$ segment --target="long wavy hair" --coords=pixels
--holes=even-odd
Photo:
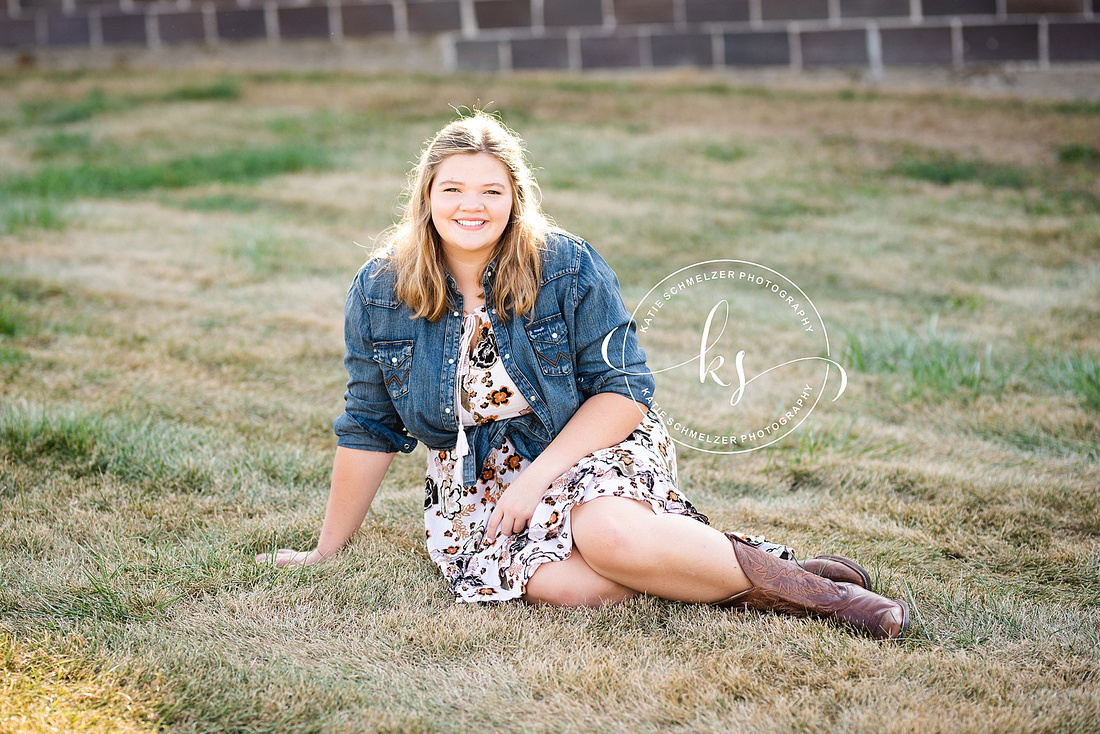
[[[442,241],[431,219],[430,190],[439,167],[444,160],[453,155],[485,153],[498,159],[510,173],[512,196],[511,216],[494,251],[497,271],[490,303],[501,318],[507,319],[511,313],[520,317],[533,308],[539,287],[541,269],[540,252],[550,225],[539,204],[539,189],[526,159],[523,141],[497,118],[480,110],[447,124],[425,147],[415,168],[410,171],[403,214],[399,222],[383,234],[380,249],[372,256],[388,259],[396,274],[396,296],[413,310],[415,316],[437,321],[449,310]]]

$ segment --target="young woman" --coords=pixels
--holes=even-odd
[[[716,531],[678,490],[673,444],[646,402],[654,390],[651,377],[633,377],[647,369],[613,271],[586,242],[547,225],[520,139],[493,117],[479,113],[450,123],[428,144],[410,178],[409,200],[402,219],[358,274],[347,296],[345,319],[347,385],[345,412],[333,424],[339,438],[329,499],[317,547],[310,551],[279,550],[256,559],[281,565],[310,564],[334,555],[360,526],[396,451],[410,452],[419,439],[429,447],[425,497],[427,545],[459,602],[511,600],[571,606],[613,604],[643,593],[671,599],[832,618],[886,639],[901,636],[908,624],[908,605],[871,593],[868,573],[848,559],[823,555],[800,567],[787,548]],[[615,343],[616,370],[604,359],[603,339],[614,332]]]

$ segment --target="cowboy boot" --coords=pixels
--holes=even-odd
[[[795,561],[783,561],[799,565],[807,571],[835,582],[849,583],[871,591],[872,585],[870,574],[863,567],[851,560],[842,556],[825,554],[817,556],[800,564]],[[741,537],[734,533],[726,532],[725,535],[732,540],[742,541]]]
[[[738,562],[752,587],[715,604],[728,608],[734,606],[761,611],[781,612],[797,616],[812,615],[834,620],[867,632],[878,639],[895,639],[907,630],[909,619],[909,607],[903,600],[885,598],[856,585],[834,582],[809,572],[736,539],[731,540]]]
[[[805,561],[800,565],[804,570],[837,583],[848,583],[872,591],[872,584],[870,575],[862,566],[847,558],[838,555],[824,554]]]

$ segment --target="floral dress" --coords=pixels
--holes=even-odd
[[[675,452],[659,418],[650,412],[624,442],[589,454],[553,482],[523,532],[507,537],[499,534],[494,544],[482,548],[485,527],[498,499],[529,462],[520,456],[507,438],[486,457],[475,485],[467,488],[461,484],[461,464],[466,458],[464,431],[460,431],[458,444],[454,450],[428,451],[424,504],[427,545],[431,559],[439,566],[458,602],[498,602],[522,597],[527,583],[540,564],[567,559],[572,551],[571,510],[576,505],[601,496],[622,496],[648,503],[655,513],[675,513],[708,522],[677,489]],[[515,417],[532,411],[504,369],[484,306],[464,316],[456,399],[460,424],[465,427]],[[752,539],[765,550],[785,558],[794,558],[789,548]]]

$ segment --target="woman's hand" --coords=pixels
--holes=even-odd
[[[293,567],[309,565],[322,561],[337,553],[360,526],[395,454],[338,447],[335,454],[329,498],[317,548],[311,551],[300,551],[282,548],[271,554],[265,553],[256,555],[256,562],[264,564],[272,564],[278,567]]]
[[[627,397],[613,393],[601,393],[586,399],[561,432],[551,443],[516,479],[502,494],[486,525],[484,540],[484,546],[491,545],[497,538],[498,531],[506,536],[522,532],[527,526],[534,512],[552,482],[565,472],[584,456],[594,451],[612,446],[627,438],[640,422],[648,407]]]
[[[486,525],[483,545],[487,547],[496,541],[498,533],[509,536],[522,532],[527,526],[535,510],[543,498],[550,484],[536,471],[531,471],[533,465],[522,471],[501,495]]]
[[[308,551],[296,551],[292,549],[282,548],[271,554],[265,553],[256,555],[256,561],[261,564],[272,564],[278,567],[289,567],[304,566],[319,562],[326,559],[318,550]]]

